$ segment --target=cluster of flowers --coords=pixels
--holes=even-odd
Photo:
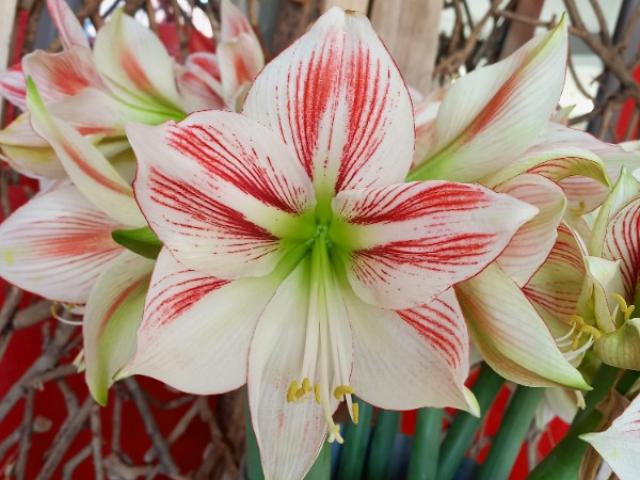
[[[104,404],[113,381],[134,374],[151,376],[181,390],[201,394],[223,393],[248,383],[249,406],[267,478],[301,478],[312,465],[325,440],[343,442],[332,415],[343,400],[353,421],[358,422],[358,398],[384,409],[452,406],[478,414],[478,402],[465,386],[472,347],[497,373],[518,384],[577,392],[590,389],[579,368],[585,356],[619,368],[640,370],[640,319],[633,317],[640,270],[640,184],[632,174],[640,162],[639,154],[564,126],[557,107],[565,76],[568,34],[564,19],[551,32],[533,39],[505,60],[470,73],[425,100],[409,92],[396,65],[364,16],[333,8],[306,33],[265,67],[263,53],[248,21],[228,0],[223,0],[217,53],[197,53],[177,65],[154,34],[121,12],[116,12],[91,44],[64,0],[47,0],[65,49],[60,53],[34,52],[0,76],[0,94],[25,111],[0,134],[0,145],[13,169],[41,180],[42,191],[0,225],[0,275],[12,283],[83,314],[84,356],[87,383],[93,396]],[[635,422],[640,421],[640,400],[635,400],[607,431],[586,436],[621,478],[634,478],[634,458],[621,450],[640,448]]]

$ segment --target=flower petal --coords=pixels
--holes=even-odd
[[[89,42],[82,26],[73,12],[65,0],[47,0],[47,6],[52,19],[59,32],[61,41],[65,49],[69,49],[76,46],[83,47],[88,49],[90,47]]]
[[[608,260],[598,257],[591,257],[586,257],[587,273],[588,273],[587,284],[585,288],[591,302],[587,302],[588,307],[592,301],[592,307],[597,326],[600,330],[606,333],[613,332],[616,328],[616,316],[622,316],[622,312],[619,312],[617,302],[614,295],[624,291],[623,281],[620,268],[621,262]]]
[[[330,197],[336,192],[347,189],[381,186],[403,181],[411,164],[414,139],[412,107],[407,89],[396,66],[365,16],[352,12],[348,13],[336,7],[331,9],[320,18],[309,31],[265,67],[252,86],[244,105],[244,113],[278,133],[294,151],[321,194]]]
[[[475,344],[491,367],[507,379],[523,385],[534,386],[565,386],[584,389],[588,387],[581,375],[563,356],[546,326],[522,292],[510,278],[495,265],[491,265],[480,274],[456,287],[458,298]]]
[[[258,318],[273,293],[273,288],[270,282],[263,279],[247,279],[231,282],[206,275],[188,269],[175,260],[167,249],[163,249],[158,258],[147,297],[143,321],[138,331],[136,354],[117,376],[121,377],[136,374],[153,377],[182,391],[200,394],[224,393],[239,387],[246,382],[249,345]]]
[[[399,184],[377,189],[342,191],[333,202],[334,210],[342,221],[335,220],[330,232],[333,240],[348,252],[342,257],[346,263],[349,281],[360,298],[367,302],[386,308],[401,309],[423,304],[455,284],[476,275],[502,252],[518,228],[538,213],[536,208],[503,194],[498,194],[479,186],[436,181]]]
[[[38,87],[42,98],[46,103],[53,102],[76,95],[88,87],[103,88],[103,84],[93,64],[90,49],[79,47],[74,47],[59,53],[51,53],[39,50],[25,56],[22,62],[24,76],[32,78]]]
[[[564,83],[567,48],[567,22],[564,16],[556,28],[547,34],[534,38],[505,60],[490,66],[478,69],[462,77],[450,87],[439,109],[436,123],[437,141],[419,169],[421,179],[438,178],[460,181],[474,181],[501,169],[532,145],[556,108]]]
[[[54,179],[65,178],[67,175],[61,163],[47,142],[33,131],[28,113],[23,113],[4,129],[0,131],[0,147],[11,167],[25,176],[50,178]]]
[[[563,217],[567,203],[563,192],[557,184],[539,175],[531,174],[522,174],[496,187],[495,191],[507,194],[538,208],[539,212],[535,217],[521,227],[510,241],[507,247],[497,259],[498,266],[520,286],[524,286],[527,282],[543,263],[556,242],[557,234],[557,228]]]
[[[633,299],[635,295],[640,273],[640,199],[636,199],[628,204],[617,213],[608,225],[603,248],[603,257],[610,260],[621,260],[620,268],[624,289],[623,296],[628,299]]]
[[[96,38],[93,52],[95,64],[100,74],[115,95],[130,104],[142,109],[165,113],[168,118],[180,118],[182,114],[178,106],[180,102],[175,83],[173,61],[159,39],[149,30],[121,11],[117,10],[107,24],[101,28]]]
[[[549,315],[561,322],[568,322],[570,316],[578,314],[577,308],[586,272],[584,252],[575,235],[564,223],[557,228],[557,238],[545,261],[522,289],[525,295],[545,320]]]
[[[222,109],[224,105],[222,86],[220,82],[220,75],[217,56],[207,52],[200,52],[189,55],[186,61],[184,67],[180,68],[177,79],[180,95],[184,98],[183,103],[185,110],[189,112],[206,109]]]
[[[4,98],[11,103],[22,110],[26,110],[26,85],[21,63],[19,63],[12,66],[6,70],[0,73],[0,97]]]
[[[354,362],[351,382],[358,396],[369,403],[385,409],[404,410],[428,406],[437,407],[455,407],[478,414],[478,407],[473,396],[464,385],[469,369],[469,342],[466,326],[453,290],[449,289],[432,300],[429,304],[402,311],[383,310],[366,304],[352,295],[347,303],[354,342]]]
[[[31,115],[31,122],[34,129],[37,133],[47,140],[58,156],[69,176],[79,190],[96,206],[113,218],[126,225],[133,226],[142,226],[147,223],[135,203],[132,190],[128,183],[122,178],[101,152],[69,124],[51,115],[43,104],[34,84],[30,82],[29,87],[28,103]]]
[[[0,275],[11,283],[49,299],[76,304],[84,304],[91,288],[101,273],[123,249],[112,240],[110,231],[122,227],[91,205],[73,186],[66,186],[38,195],[14,213],[0,225]]]
[[[156,127],[132,125],[126,130],[139,162],[138,176],[135,182],[136,197],[152,228],[161,240],[185,266],[223,278],[235,278],[248,275],[262,275],[270,272],[287,248],[279,238],[314,233],[302,231],[307,224],[302,215],[315,205],[313,189],[306,175],[291,153],[274,134],[250,119],[230,112],[211,111],[192,114],[185,121]]]
[[[579,436],[582,440],[586,441],[594,447],[621,480],[631,480],[635,478],[640,470],[640,431],[638,427],[640,420],[640,396],[637,396],[620,416],[614,420],[610,427],[605,431],[586,434]]]
[[[307,318],[309,307],[309,261],[305,260],[284,281],[263,313],[254,334],[249,359],[248,389],[252,423],[260,451],[263,470],[267,479],[290,480],[302,478],[311,467],[321,448],[327,432],[327,428],[321,406],[311,399],[291,403],[287,403],[287,391],[292,380],[299,380],[305,352]]]
[[[640,318],[632,318],[626,322],[615,331],[607,333],[603,335],[594,342],[594,349],[600,359],[607,364],[621,369],[640,370]]]
[[[592,228],[592,232],[588,246],[590,254],[594,256],[602,256],[603,250],[607,235],[607,231],[614,216],[633,199],[640,195],[640,182],[625,168],[623,168],[613,188],[598,212],[597,216]]]
[[[249,85],[258,74],[263,67],[265,62],[263,53],[260,44],[252,31],[251,33],[242,33],[236,37],[233,41],[223,42],[218,45],[217,51],[224,95],[229,105],[233,105],[232,101],[241,91],[243,86]]]
[[[236,6],[229,0],[222,0],[220,3],[221,25],[221,38],[222,42],[232,41],[240,35],[244,33],[254,34],[252,27],[242,10]]]
[[[84,357],[86,369],[85,378],[93,397],[102,405],[106,405],[109,388],[113,382],[113,376],[134,355],[136,343],[136,332],[143,318],[143,309],[152,270],[155,262],[124,250],[100,276],[94,285],[89,295],[83,320]]]

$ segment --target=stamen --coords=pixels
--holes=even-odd
[[[351,386],[347,385],[340,385],[335,388],[334,392],[334,396],[338,401],[342,401],[344,400],[346,395],[350,395],[354,393],[354,389]]]
[[[296,400],[296,396],[298,389],[298,383],[296,380],[292,380],[287,391],[287,402],[291,403],[295,401]]]
[[[614,293],[611,295],[614,299],[619,305],[620,309],[622,312],[626,312],[628,308],[626,301],[623,296],[617,293]]]
[[[359,404],[355,402],[352,405],[352,417],[353,423],[357,425],[359,422]]]

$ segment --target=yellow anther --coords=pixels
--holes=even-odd
[[[576,331],[576,334],[573,339],[572,344],[572,350],[576,350],[578,348],[580,340],[583,334],[589,335],[596,339],[600,338],[602,334],[597,328],[591,325],[588,325],[582,317],[578,315],[571,315],[569,319],[570,324],[573,325]]]
[[[292,380],[288,388],[287,393],[287,402],[291,403],[297,400],[296,396],[299,388],[298,386],[298,382],[296,380]]]
[[[622,312],[626,312],[628,308],[627,302],[626,301],[623,296],[617,293],[614,293],[611,295],[614,299],[619,305],[620,309]]]
[[[334,396],[338,401],[344,400],[344,396],[346,395],[350,395],[354,393],[354,391],[352,387],[348,385],[340,385],[335,388],[334,392]]]
[[[352,419],[354,424],[358,424],[359,422],[359,404],[355,402],[352,405]]]
[[[630,305],[624,313],[624,316],[625,322],[629,320],[630,320],[631,316],[633,313],[635,309],[635,305]]]
[[[310,382],[309,378],[304,378],[302,382],[302,389],[304,390],[305,394],[311,392],[313,388],[312,385],[311,380]]]
[[[295,398],[296,400],[300,400],[303,399],[306,393],[304,389],[304,388],[301,387],[297,389],[295,393]]]
[[[315,400],[317,404],[321,404],[321,403],[320,384],[315,384],[314,389]]]

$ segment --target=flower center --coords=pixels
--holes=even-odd
[[[331,255],[334,247],[328,237],[328,224],[318,222],[315,234],[307,243],[310,247],[310,264],[309,295],[303,360],[299,377],[291,380],[286,393],[287,402],[293,404],[307,400],[314,401],[321,406],[328,429],[328,442],[343,442],[339,427],[333,420],[333,414],[339,402],[345,401],[354,424],[358,422],[358,405],[353,400],[354,389],[348,384],[351,362],[350,355],[344,351],[351,348],[351,342],[344,304]]]

